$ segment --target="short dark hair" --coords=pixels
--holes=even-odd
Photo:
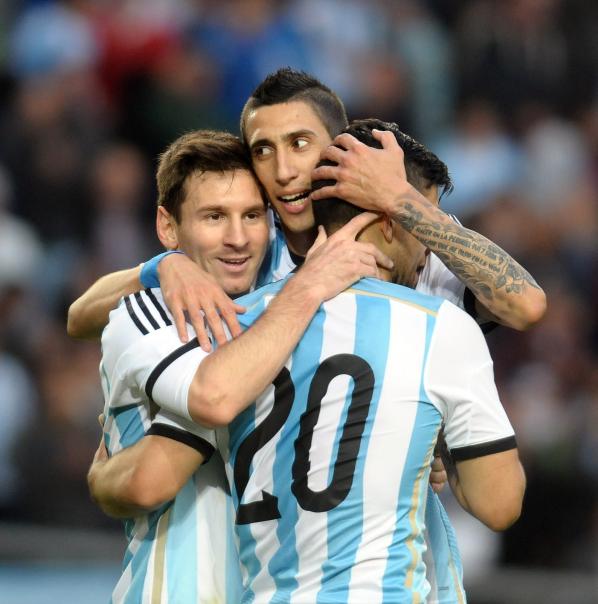
[[[177,139],[160,155],[157,173],[158,201],[158,206],[163,206],[180,223],[181,211],[181,206],[185,199],[187,179],[194,174],[201,174],[205,172],[225,172],[239,169],[248,171],[253,174],[250,158],[246,148],[239,138],[229,133],[209,130],[197,130],[184,134]]]
[[[433,185],[438,186],[440,195],[449,194],[454,188],[446,164],[422,144],[400,130],[397,124],[372,118],[367,119],[355,120],[343,131],[352,135],[364,144],[378,149],[382,148],[381,143],[373,136],[372,129],[392,131],[399,145],[403,149],[405,168],[408,182],[421,192]],[[345,224],[364,210],[344,200],[337,198],[328,198],[312,203],[316,225],[323,225],[327,231]],[[336,183],[329,180],[321,180],[312,182],[312,189],[316,190]],[[323,160],[317,165],[336,165],[336,163],[328,160]]]
[[[285,67],[267,76],[263,81],[254,91],[247,101],[241,113],[240,124],[241,139],[246,143],[245,128],[248,114],[257,108],[295,101],[301,101],[310,105],[322,122],[332,139],[348,126],[348,120],[345,108],[339,96],[313,76],[303,71],[295,70],[289,67]]]

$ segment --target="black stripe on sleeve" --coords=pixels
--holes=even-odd
[[[160,326],[147,307],[141,295],[141,292],[136,292],[134,295],[137,302],[140,308],[145,316],[148,320],[152,327],[156,330],[160,328]]]
[[[153,423],[145,434],[165,437],[177,441],[194,449],[203,455],[204,459],[203,463],[208,462],[214,451],[214,446],[204,439],[192,433],[173,426],[159,423]]]
[[[517,448],[515,436],[514,435],[505,438],[485,443],[462,447],[454,448],[450,451],[452,458],[455,462],[459,461],[463,461],[506,451]]]
[[[168,366],[181,356],[191,350],[199,347],[199,343],[197,337],[184,345],[176,349],[162,360],[152,371],[146,383],[145,391],[150,400],[152,398],[153,388],[158,378]]]
[[[149,332],[142,323],[137,316],[133,308],[130,300],[130,296],[126,296],[124,299],[127,310],[129,315],[139,330],[143,335],[147,335]]]
[[[168,315],[163,307],[157,299],[151,290],[152,289],[147,289],[144,291],[157,310],[167,326],[173,325]]]
[[[475,307],[476,299],[472,291],[466,286],[464,293],[463,302],[465,311],[473,318],[477,321],[478,315]],[[485,334],[491,331],[498,326],[498,323],[491,321],[487,321],[479,324],[482,331]]]

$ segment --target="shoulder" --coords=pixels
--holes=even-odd
[[[170,312],[168,311],[159,288],[136,292],[122,298],[117,308],[110,312],[108,324],[104,330],[101,338],[103,360],[109,366],[117,363],[119,359],[140,356],[142,351],[146,351],[143,356],[157,356],[163,351],[180,345]]]
[[[383,298],[392,303],[401,304],[415,308],[432,315],[436,315],[442,304],[446,301],[442,298],[423,293],[411,288],[383,281],[377,279],[367,278],[362,280],[346,291],[368,299],[378,299]]]

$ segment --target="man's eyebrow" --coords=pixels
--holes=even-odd
[[[197,212],[201,213],[205,213],[216,212],[225,213],[231,209],[226,204],[213,204],[208,206],[202,207],[197,209]],[[260,201],[248,207],[243,210],[245,212],[251,212],[260,211],[264,209],[264,203]]]
[[[316,134],[313,130],[307,129],[301,129],[295,131],[289,132],[282,135],[281,138],[286,142],[297,138],[301,136],[316,136]],[[265,137],[255,141],[250,144],[250,149],[252,149],[263,146],[267,146],[272,144],[272,139],[266,138]]]

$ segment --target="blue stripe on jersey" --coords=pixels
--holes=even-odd
[[[400,594],[399,602],[405,599],[411,600],[412,594],[417,593],[420,601],[424,601],[429,589],[429,585],[425,578],[425,566],[422,558],[425,545],[425,541],[423,532],[425,524],[425,506],[427,495],[427,483],[429,476],[431,456],[441,423],[442,418],[437,409],[431,404],[423,386],[424,372],[436,319],[431,315],[427,315],[426,338],[420,382],[420,402],[418,406],[412,433],[416,438],[411,438],[401,481],[397,514],[397,525],[389,553],[383,584],[383,603],[395,603]],[[438,308],[443,301],[437,298]],[[432,299],[431,308],[437,303]]]
[[[202,562],[198,557],[196,506],[197,490],[192,476],[177,494],[171,509],[166,542],[166,572],[168,588],[168,602],[193,602],[197,600],[197,573],[188,569],[197,569]]]
[[[463,575],[460,557],[453,528],[439,498],[429,486],[428,498],[426,510],[426,525],[430,546],[434,561],[437,590],[437,600],[439,604],[451,604],[462,603],[466,602],[464,589],[462,583]]]
[[[275,228],[275,237],[270,243],[263,261],[258,272],[256,283],[257,288],[270,283],[273,281],[273,275],[280,265],[282,253],[286,246],[286,242],[283,234],[280,228]]]
[[[143,600],[143,592],[147,571],[147,566],[154,542],[157,525],[157,521],[152,523],[148,531],[139,547],[133,556],[131,562],[131,583],[127,590],[126,595],[122,604],[140,604]]]
[[[323,329],[326,313],[321,309],[313,319],[309,329],[302,338],[292,357],[291,379],[295,387],[295,401],[287,420],[282,429],[281,435],[276,447],[276,455],[273,467],[273,477],[274,495],[279,498],[279,509],[281,517],[277,526],[277,535],[281,546],[273,556],[268,566],[270,575],[275,578],[276,591],[272,601],[277,602],[290,601],[292,592],[298,587],[297,577],[299,560],[296,548],[296,539],[295,530],[298,519],[297,502],[289,489],[289,479],[292,475],[292,468],[295,455],[294,443],[299,433],[300,419],[307,405],[310,381],[305,379],[305,368],[314,367],[314,358],[317,364],[322,347]]]
[[[114,418],[120,437],[120,444],[123,449],[134,444],[145,435],[145,428],[141,416],[138,403],[122,407],[111,408],[110,413]]]
[[[463,586],[463,577],[461,561],[454,530],[440,500],[430,489],[430,493],[435,497],[435,504],[430,512],[426,511],[426,522],[430,521],[428,527],[428,537],[434,558],[438,596],[438,603],[450,603],[465,602],[465,592]],[[426,351],[424,361],[425,368],[435,321],[428,317],[426,340]],[[423,384],[423,373],[422,371],[421,399],[430,402]],[[431,516],[435,515],[436,519],[432,521]]]
[[[257,576],[261,568],[261,564],[256,554],[257,543],[252,534],[251,529],[251,524],[241,524],[236,526],[236,531],[239,538],[239,556],[243,561],[245,567],[250,578]],[[229,426],[229,438],[243,442],[247,434],[251,433],[255,428],[255,407],[251,406],[238,416]],[[244,592],[243,602],[253,602],[255,594],[249,589]],[[233,483],[231,490],[235,508],[238,509],[240,501]],[[234,468],[236,459],[237,447],[231,449],[230,467]]]
[[[374,373],[375,385],[359,450],[351,489],[343,504],[328,512],[328,559],[323,565],[322,583],[327,586],[318,593],[318,600],[331,601],[331,597],[336,601],[348,601],[351,572],[362,537],[363,525],[363,497],[364,489],[363,476],[367,452],[378,404],[387,361],[390,327],[390,306],[387,298],[374,301],[364,296],[356,295],[356,310],[354,355],[367,359]],[[375,338],[371,338],[371,333],[360,330],[359,325],[379,325]],[[330,564],[330,560],[335,560],[335,565]]]
[[[442,298],[427,295],[410,288],[372,278],[364,278],[347,291],[361,291],[384,296],[390,297],[435,313],[446,300]]]
[[[249,576],[254,577],[258,574],[261,568],[261,564],[256,554],[256,542],[251,532],[251,524],[236,525],[236,531],[239,537],[239,555],[243,561]],[[246,312],[238,316],[241,327],[248,328],[264,310],[265,302],[265,295],[269,289],[277,290],[282,286],[273,284],[272,288],[262,288],[258,292],[247,294],[236,301],[247,308]],[[255,430],[255,406],[252,405],[233,420],[228,427],[230,443],[242,443],[248,434]],[[230,446],[230,455],[229,466],[235,468],[238,446]],[[252,602],[255,598],[255,594],[249,589],[243,593],[243,602]],[[231,491],[235,509],[237,509],[240,503],[238,495],[233,484]]]

